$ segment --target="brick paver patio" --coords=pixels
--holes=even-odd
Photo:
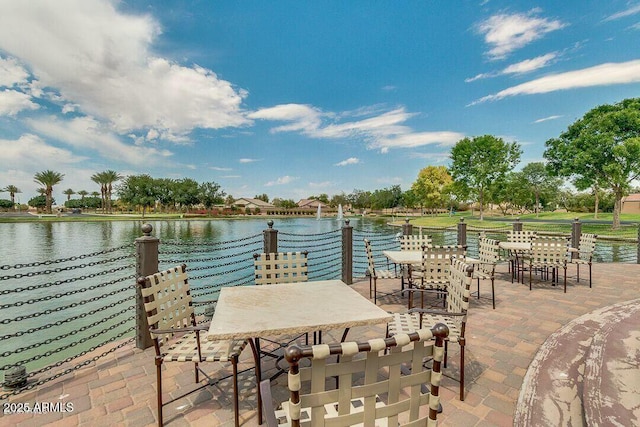
[[[458,401],[458,382],[445,377],[441,391],[444,412],[437,418],[441,426],[512,426],[516,404],[525,373],[536,352],[550,334],[574,318],[601,307],[638,297],[640,264],[598,264],[594,267],[593,288],[589,289],[587,279],[577,284],[570,278],[567,293],[547,283],[535,283],[532,292],[527,285],[512,283],[504,265],[499,266],[500,273],[496,282],[496,310],[491,309],[491,299],[472,300],[468,322],[466,356],[466,401]],[[82,369],[12,398],[10,402],[73,402],[73,411],[64,413],[0,415],[0,425],[25,426],[144,426],[156,424],[155,391],[155,368],[152,348],[142,351],[128,345]],[[231,388],[229,379],[165,407],[165,426],[229,426],[233,424],[232,402],[226,390]],[[257,426],[257,418],[254,372],[250,369],[241,375],[240,415],[242,426]],[[183,391],[192,384],[193,374],[190,364],[170,365],[164,376],[164,389],[170,393]],[[356,328],[349,333],[349,340],[384,336],[384,327]],[[407,302],[399,297],[383,297],[378,299],[379,305],[390,311],[403,311]],[[280,376],[273,384],[274,398],[281,400],[287,399],[286,376]],[[458,345],[451,345],[447,372],[457,377]],[[398,281],[385,280],[378,283],[381,289],[398,288]],[[368,280],[355,283],[354,288],[368,296]],[[241,368],[251,368],[250,349],[246,348]],[[324,335],[326,341],[339,339],[342,331],[333,331]],[[489,281],[481,282],[483,296],[490,297]],[[218,374],[218,366],[205,365],[210,366],[214,375]]]

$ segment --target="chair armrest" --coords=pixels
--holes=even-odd
[[[149,331],[154,334],[170,334],[177,333],[196,332],[206,330],[208,329],[208,326],[203,325],[201,326],[197,326],[178,328],[166,330],[156,329],[149,328]]]
[[[420,308],[413,308],[408,311],[408,313],[420,312],[418,313],[431,314],[449,316],[464,316],[467,314],[465,313],[449,312],[441,310],[424,309]]]
[[[269,379],[261,381],[259,385],[260,388],[263,411],[264,421],[267,427],[277,427],[278,425],[275,415],[275,409],[273,405],[273,400],[271,390],[271,384]]]

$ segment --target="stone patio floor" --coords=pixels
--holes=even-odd
[[[458,400],[458,382],[445,376],[440,390],[444,412],[437,417],[439,424],[445,426],[512,426],[515,408],[524,376],[530,363],[549,335],[576,317],[608,305],[637,298],[639,294],[640,264],[594,264],[593,289],[588,288],[588,280],[569,278],[567,293],[562,293],[562,287],[553,287],[547,282],[534,281],[534,289],[530,292],[527,284],[511,283],[506,264],[499,265],[496,286],[496,310],[491,309],[491,299],[472,299],[467,326],[466,367],[466,396],[464,401]],[[73,411],[64,413],[0,415],[0,426],[144,426],[156,424],[155,368],[152,348],[143,351],[130,344],[81,369],[11,398],[9,402],[64,402],[73,404]],[[227,379],[164,408],[165,426],[233,426],[233,408],[230,396],[231,382]],[[240,416],[242,426],[257,426],[256,398],[251,353],[248,346],[243,355],[240,369],[248,369],[240,378]],[[185,391],[194,382],[191,364],[168,364],[163,376],[163,389],[169,394]],[[354,328],[349,335],[350,340],[384,336],[384,326],[370,328]],[[396,312],[406,309],[406,300],[399,297],[380,297],[378,304],[387,310]],[[449,349],[449,364],[445,372],[457,377],[459,347],[453,343]],[[284,374],[272,383],[274,398],[281,401],[288,398]],[[230,365],[204,364],[204,368],[215,376],[230,371]],[[379,289],[398,289],[398,280],[380,280]],[[368,297],[368,280],[362,280],[352,286]],[[339,340],[342,331],[332,331],[324,334],[324,341]],[[482,297],[490,297],[490,282],[482,281]],[[575,267],[570,265],[569,274],[575,274]],[[272,367],[262,374],[266,376],[273,372]],[[584,267],[581,276],[586,276]]]

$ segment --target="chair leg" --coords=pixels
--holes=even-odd
[[[377,304],[377,277],[374,276],[373,279],[373,286],[374,300],[374,304]]]
[[[161,427],[163,426],[163,413],[162,392],[162,380],[161,375],[162,375],[161,371],[162,361],[161,359],[156,359],[155,364],[156,364],[157,386],[157,396],[158,426]]]
[[[578,283],[580,279],[579,270],[579,264],[576,264],[577,277],[577,281]]]
[[[565,265],[564,270],[564,293],[566,293],[567,285],[567,269]]]
[[[447,366],[448,347],[448,341],[445,341],[444,344],[444,352],[443,367],[446,368]]]
[[[464,343],[464,339],[460,344],[460,400],[464,402],[464,373],[465,369],[464,350],[465,348]]]
[[[480,278],[478,278],[477,281],[477,299],[480,299]]]
[[[199,375],[198,362],[194,362],[195,378],[195,382],[196,384],[199,383]]]
[[[258,422],[261,426],[263,420],[262,393],[260,388],[261,378],[261,366],[259,353],[257,349],[256,345],[253,339],[249,339],[249,341],[252,351],[254,359],[255,372],[257,388],[258,410]]]
[[[233,381],[233,389],[234,409],[234,413],[235,427],[239,427],[239,405],[238,384],[238,379],[237,375],[238,373],[237,368],[238,360],[238,356],[232,357]]]
[[[494,282],[494,278],[492,275],[491,279],[492,297],[492,304],[494,310],[495,308],[495,293]]]
[[[589,262],[589,283],[590,289],[592,286],[592,264],[593,263]]]

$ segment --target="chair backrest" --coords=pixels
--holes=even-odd
[[[597,235],[588,233],[583,233],[580,237],[578,251],[579,255],[578,258],[584,260],[590,260],[595,250]]]
[[[568,250],[570,243],[569,239],[564,237],[539,236],[532,240],[531,244],[530,261],[531,265],[561,266],[566,264],[568,256]]]
[[[486,273],[492,273],[495,269],[496,264],[500,261],[500,249],[498,240],[497,240],[484,237],[479,240],[478,255],[479,264],[474,267]]]
[[[378,425],[375,420],[382,421],[384,425],[397,426],[400,418],[402,425],[424,425],[435,426],[439,401],[439,386],[441,379],[441,364],[444,354],[443,340],[448,336],[448,328],[443,324],[437,324],[431,329],[423,329],[407,334],[401,334],[385,339],[374,339],[364,342],[349,342],[299,347],[293,346],[287,348],[285,355],[290,367],[288,381],[291,399],[283,404],[293,426],[358,425],[371,426]],[[434,361],[431,369],[424,368],[423,359],[432,356]],[[305,359],[310,361],[310,366],[300,367],[300,362]],[[430,384],[430,390],[422,391],[422,385]],[[429,411],[420,411],[420,407],[428,404]],[[328,357],[333,355],[338,355],[338,361]],[[380,400],[383,394],[386,405]]]
[[[447,284],[450,278],[449,273],[451,265],[451,260],[453,257],[462,258],[466,257],[466,246],[460,245],[451,245],[449,246],[423,246],[422,253],[422,267],[423,283]]]
[[[455,316],[454,319],[458,324],[461,331],[461,335],[464,336],[464,326],[466,323],[466,315],[469,305],[470,288],[472,280],[474,265],[465,263],[463,258],[456,258],[451,260],[450,276],[447,291],[447,312],[452,313],[464,313],[464,316]]]
[[[507,237],[507,242],[525,243],[529,243],[537,236],[537,232],[533,231],[512,231],[514,230],[508,232]]]
[[[196,325],[186,270],[186,264],[182,265],[144,277],[137,279],[139,284],[149,327],[155,329],[168,330]],[[156,336],[167,340],[171,338],[171,334],[164,334]],[[156,335],[152,333],[151,337],[155,339]]]
[[[367,257],[368,266],[367,267],[369,274],[373,277],[375,277],[375,261],[372,250],[371,243],[368,239],[364,239],[365,250]]]
[[[427,235],[402,235],[400,242],[400,250],[413,250],[417,251],[422,250],[423,245],[431,245],[432,241],[431,237]]]
[[[301,282],[308,280],[308,251],[300,251],[302,252],[270,253],[254,254],[254,263],[255,285],[265,285],[283,283]]]

